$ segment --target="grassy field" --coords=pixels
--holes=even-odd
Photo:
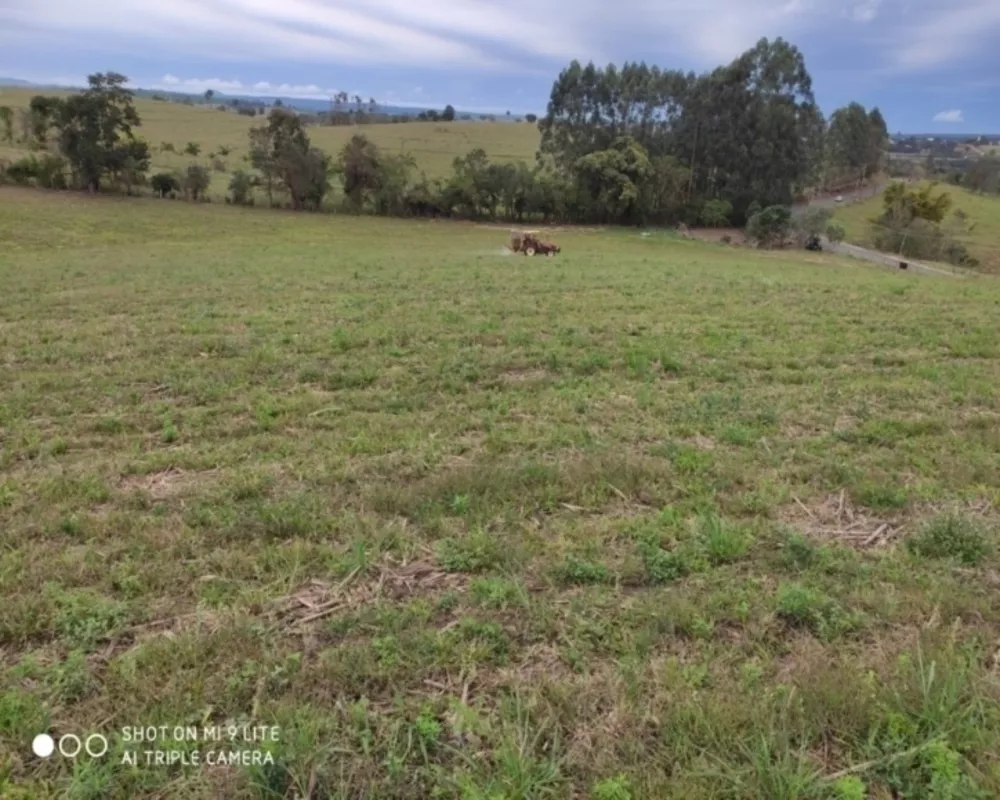
[[[409,152],[430,179],[450,175],[453,159],[478,147],[484,149],[492,160],[500,162],[517,161],[533,162],[540,136],[536,126],[525,123],[492,123],[476,121],[449,123],[419,122],[357,126],[312,126],[308,131],[312,143],[335,157],[353,134],[362,132],[380,147],[392,153]],[[265,122],[263,117],[252,118],[210,108],[136,98],[136,107],[144,123],[137,133],[149,141],[155,152],[151,173],[163,170],[183,169],[192,162],[213,165],[208,155],[224,145],[232,150],[224,159],[227,171],[215,174],[211,192],[220,197],[226,194],[231,172],[247,166],[242,159],[248,152],[248,130]],[[0,91],[0,104],[14,108],[25,107],[38,91],[5,88]],[[16,158],[27,154],[27,150],[0,144],[0,158]],[[196,159],[182,152],[188,141],[201,145],[201,154]],[[172,143],[178,154],[158,152],[162,142]]]
[[[972,254],[979,258],[985,271],[1000,272],[1000,197],[974,193],[956,186],[940,184],[941,189],[951,194],[954,202],[953,209],[962,209],[968,216],[968,223],[975,226],[969,231],[958,234],[954,237],[966,244]],[[869,221],[882,213],[882,197],[880,195],[864,201],[836,209],[835,218],[843,224],[848,234],[847,241],[866,246],[871,243],[871,228]]]
[[[988,278],[957,280],[901,275],[807,252],[770,254],[629,231],[553,233],[565,251],[558,259],[502,257],[503,231],[460,224],[359,219],[0,189],[0,341],[5,377],[0,412],[0,790],[3,798],[596,798],[992,798],[1000,795],[1000,566],[997,505],[1000,501],[1000,343],[996,321],[1000,287]],[[34,758],[29,745],[40,732],[107,735],[111,749],[103,758]],[[173,741],[174,726],[277,725],[279,742],[233,742]],[[199,751],[200,765],[147,765],[145,752]],[[257,766],[205,765],[218,749],[258,752]],[[168,725],[167,740],[135,745],[122,728]]]

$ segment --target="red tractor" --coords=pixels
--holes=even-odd
[[[514,231],[511,235],[510,249],[515,253],[523,253],[527,256],[532,256],[536,254],[541,254],[549,256],[553,256],[561,251],[561,248],[553,243],[546,242],[541,240],[536,237],[537,231]]]

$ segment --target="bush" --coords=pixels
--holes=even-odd
[[[829,241],[835,244],[843,241],[846,237],[846,230],[840,223],[832,221],[827,225],[825,233]]]
[[[160,147],[160,152],[163,153],[168,152],[172,153],[176,153],[175,147],[172,143],[168,142],[161,142]]]
[[[37,163],[36,183],[39,187],[48,189],[65,190],[68,186],[66,171],[68,163],[63,157],[53,154],[44,154]]]
[[[747,238],[761,247],[779,246],[783,244],[789,233],[792,219],[791,207],[776,205],[765,208],[749,218],[746,228]]]
[[[945,261],[953,265],[972,267],[979,266],[979,260],[970,254],[966,246],[962,243],[949,238],[943,243],[942,256]]]
[[[155,194],[161,197],[166,197],[174,194],[180,191],[181,187],[180,181],[173,173],[161,172],[153,176],[149,182]]]
[[[937,225],[924,219],[913,219],[908,225],[896,226],[884,221],[876,224],[873,240],[876,248],[883,251],[898,254],[908,258],[935,260],[939,258],[944,245],[944,234]]]
[[[887,214],[875,221],[873,239],[876,248],[883,251],[898,254],[908,258],[943,261],[960,266],[978,266],[978,260],[970,254],[966,246],[952,237],[937,223],[921,218],[913,218],[907,225],[900,224],[893,215]]]
[[[20,159],[9,164],[6,169],[6,175],[9,181],[16,185],[23,186],[32,185],[32,181],[38,176],[39,164],[35,156],[29,156]]]
[[[709,227],[724,227],[728,225],[730,221],[730,216],[733,210],[732,204],[728,201],[723,199],[714,199],[706,202],[702,209],[700,217],[702,223]]]
[[[226,172],[227,166],[225,160],[219,157],[215,157],[212,161],[212,168],[217,172]]]
[[[251,205],[253,202],[253,192],[256,182],[253,176],[243,170],[239,170],[233,173],[229,184],[230,198],[231,203],[237,205]]]
[[[7,165],[4,171],[8,181],[17,185],[24,186],[34,185],[40,188],[51,189],[68,189],[68,183],[66,173],[67,162],[63,157],[49,153],[45,153],[39,158],[33,155],[22,158]]]
[[[186,194],[195,200],[199,199],[209,187],[211,182],[211,174],[207,168],[198,164],[192,164],[188,166],[183,179],[182,186]]]
[[[188,142],[185,148],[184,153],[195,157],[199,155],[201,148],[199,144],[195,142]]]
[[[218,152],[220,156],[227,157],[231,154],[231,148],[227,146],[218,146]]]
[[[825,230],[831,221],[833,212],[828,208],[822,207],[808,208],[796,219],[794,227],[801,243],[812,237],[820,236]]]

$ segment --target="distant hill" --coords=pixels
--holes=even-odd
[[[332,99],[302,98],[279,96],[265,96],[214,92],[213,104],[225,104],[235,100],[254,105],[273,106],[278,99],[283,106],[305,112],[316,113],[329,112],[332,106]],[[406,106],[377,103],[378,113],[395,116],[416,117],[426,111],[442,111],[444,107],[418,106]],[[135,89],[136,95],[150,97],[157,95],[181,102],[199,102],[203,96],[184,93],[144,89]],[[512,114],[509,118],[502,114],[492,114],[456,109],[456,119],[467,117],[475,120],[484,117],[491,117],[498,121],[520,121],[524,116]],[[348,102],[346,108],[351,109],[354,103]]]
[[[911,137],[921,139],[930,139],[967,142],[981,139],[985,141],[994,142],[1000,141],[1000,134],[994,133],[947,133],[937,132],[935,133],[911,133],[895,134],[895,137]]]

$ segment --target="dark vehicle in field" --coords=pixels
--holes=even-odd
[[[536,253],[551,256],[561,252],[561,248],[553,243],[543,241],[537,238],[538,231],[513,231],[511,235],[510,248],[514,253],[522,253],[527,256],[532,256]]]

